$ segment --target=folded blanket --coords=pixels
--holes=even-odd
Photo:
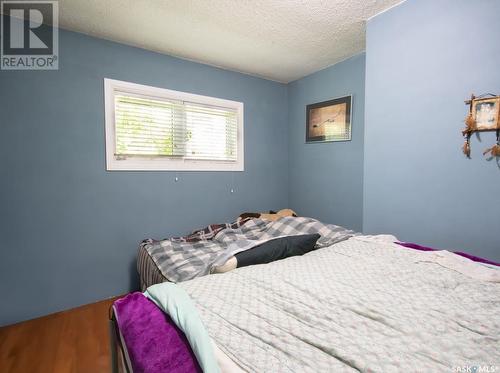
[[[163,312],[150,300],[141,293],[135,292],[114,302],[113,306],[115,315],[122,337],[125,342],[130,363],[134,372],[141,372],[156,373],[167,372],[190,373],[202,371],[184,334],[176,325],[168,315]]]
[[[220,372],[214,352],[211,340],[204,326],[192,301],[183,289],[172,283],[161,283],[149,287],[144,294],[150,299],[162,310],[171,317],[173,321],[182,331],[186,337],[204,373],[218,373]]]
[[[165,278],[172,282],[180,282],[209,274],[213,266],[224,263],[227,259],[236,253],[247,250],[278,237],[318,233],[322,236],[318,241],[317,246],[324,247],[352,237],[355,233],[340,226],[324,224],[312,218],[298,217],[287,217],[274,221],[266,221],[259,219],[253,219],[238,227],[228,227],[219,231],[212,239],[203,239],[193,242],[182,241],[177,239],[170,239],[158,241],[146,240],[142,244],[158,267]]]

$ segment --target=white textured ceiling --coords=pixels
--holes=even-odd
[[[225,68],[282,82],[289,82],[315,72],[364,50],[365,42],[365,21],[372,16],[400,2],[402,0],[59,0],[61,27],[98,37]]]

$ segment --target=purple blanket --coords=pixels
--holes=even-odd
[[[496,266],[500,266],[500,263],[495,262],[490,260],[475,256],[463,252],[455,251],[454,253],[461,256],[469,259],[476,262],[492,265]],[[399,242],[395,242],[395,243],[404,247],[422,251],[437,251],[440,249],[436,249],[419,245],[414,243]]]
[[[170,317],[163,312],[151,301],[138,291],[116,301],[113,306],[117,322],[128,352],[133,371],[153,373],[168,372],[185,373],[202,372],[184,334],[173,322]]]

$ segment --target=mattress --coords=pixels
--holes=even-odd
[[[162,274],[160,270],[155,263],[143,245],[141,245],[138,250],[137,259],[137,270],[139,275],[141,291],[145,291],[149,286],[167,281],[168,281]]]

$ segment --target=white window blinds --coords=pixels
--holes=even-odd
[[[109,170],[158,170],[243,171],[243,104],[239,102],[146,86],[131,83],[105,79],[106,121],[106,143],[107,165]]]
[[[231,161],[237,161],[237,113],[235,109],[231,109],[186,102],[134,96],[119,92],[115,97],[115,123],[116,149],[115,156],[120,157],[135,156],[158,157],[182,157],[190,159],[197,159]]]

